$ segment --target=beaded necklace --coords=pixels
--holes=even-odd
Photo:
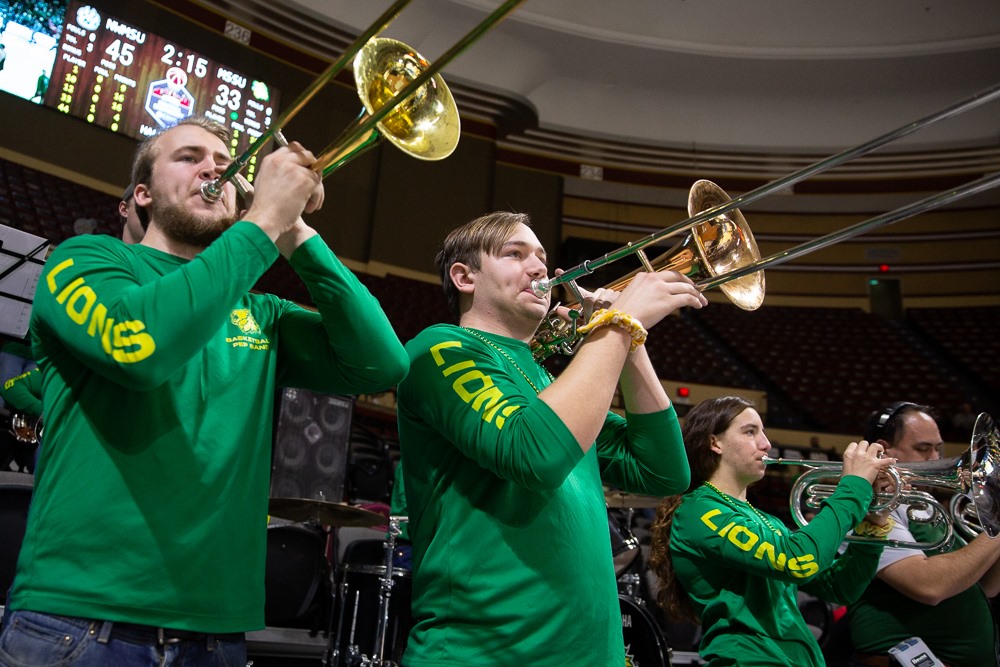
[[[540,390],[521,368],[513,358],[502,348],[478,332],[468,327],[462,327],[462,328],[488,345],[499,352],[503,356],[507,359],[522,376],[536,393],[540,393]],[[554,381],[554,378],[548,370],[538,366],[545,371],[551,381]]]
[[[704,480],[703,485],[707,486],[717,493],[721,498],[725,502],[733,508],[739,511],[739,507],[734,503],[730,495],[722,491],[710,482]],[[751,511],[759,517],[767,527],[771,529],[775,533],[781,537],[782,531],[772,525],[766,516],[754,507],[748,501],[744,501]]]

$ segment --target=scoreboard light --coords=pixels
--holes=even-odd
[[[151,136],[193,114],[202,114],[228,127],[239,140],[230,149],[233,155],[242,154],[250,144],[267,130],[277,109],[279,94],[272,86],[204,56],[184,46],[150,32],[141,26],[129,24],[91,6],[72,0],[67,7],[64,27],[44,104],[99,126],[139,139]]]

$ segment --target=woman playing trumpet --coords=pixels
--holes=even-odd
[[[685,495],[666,498],[659,506],[653,528],[651,567],[660,580],[658,603],[676,620],[701,621],[703,633],[699,651],[709,665],[786,665],[798,667],[824,664],[820,648],[797,608],[798,588],[834,602],[847,603],[859,596],[875,572],[882,544],[852,544],[840,559],[836,555],[845,535],[853,529],[858,534],[884,536],[892,526],[887,516],[866,514],[873,495],[873,484],[880,472],[895,460],[881,457],[882,445],[863,442],[851,443],[843,454],[843,472],[837,488],[808,526],[790,532],[778,518],[755,509],[746,499],[747,488],[765,476],[764,458],[771,449],[760,417],[750,402],[737,396],[705,400],[688,413],[682,433],[691,468],[692,484]]]

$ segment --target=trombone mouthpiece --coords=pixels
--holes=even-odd
[[[217,202],[220,198],[222,193],[222,189],[219,185],[218,180],[206,181],[202,183],[200,190],[201,195],[205,201],[212,203]]]
[[[535,295],[539,297],[542,297],[548,294],[551,290],[551,281],[547,277],[542,279],[536,279],[532,281],[531,288]]]

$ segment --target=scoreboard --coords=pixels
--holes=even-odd
[[[278,91],[270,85],[202,55],[180,44],[118,19],[93,6],[70,0],[44,104],[93,124],[140,139],[154,134],[193,114],[202,114],[230,128],[233,134],[231,153],[235,156],[241,153],[277,119]],[[247,167],[247,177],[252,180],[256,156]]]

